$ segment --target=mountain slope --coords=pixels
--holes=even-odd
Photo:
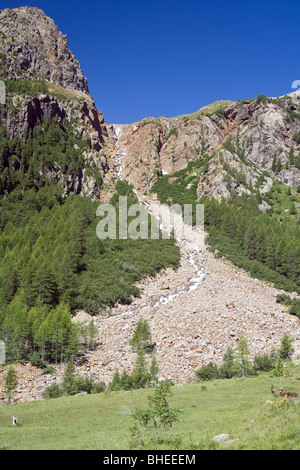
[[[207,247],[193,247],[180,238],[177,247],[174,240],[98,240],[96,236],[96,206],[101,201],[110,201],[118,210],[118,195],[127,196],[132,204],[139,200],[155,213],[161,208],[161,202],[182,204],[204,202],[206,210],[206,227],[211,245],[219,244],[215,254],[240,256],[252,275],[270,273],[287,283],[290,291],[300,288],[298,202],[285,221],[272,205],[271,190],[277,187],[276,200],[280,205],[280,183],[299,185],[299,102],[297,95],[274,100],[260,95],[257,99],[235,103],[224,101],[207,106],[195,113],[174,118],[151,118],[129,125],[109,125],[95,106],[79,64],[68,49],[66,39],[40,9],[24,8],[0,12],[2,78],[7,88],[7,105],[1,107],[0,162],[0,335],[7,344],[8,360],[30,359],[33,352],[40,360],[58,363],[77,356],[81,348],[87,346],[85,329],[79,331],[70,316],[79,309],[91,314],[98,327],[98,349],[79,357],[78,370],[99,380],[110,381],[116,368],[132,369],[134,357],[129,348],[129,338],[140,317],[147,319],[152,328],[161,375],[177,382],[189,381],[198,366],[212,360],[220,362],[227,346],[235,347],[241,334],[248,338],[251,355],[277,348],[284,333],[289,333],[299,354],[299,319],[288,314],[288,307],[278,304],[275,297],[284,290],[259,281],[223,259],[217,259]],[[48,382],[39,377],[31,389],[22,384],[19,398],[29,400],[40,398]],[[294,188],[284,195],[286,202],[298,197]],[[56,380],[61,381],[63,369],[58,368]]]
[[[45,163],[34,170],[44,174],[46,180],[62,182],[65,194],[73,193],[86,195],[98,199],[103,179],[108,166],[104,150],[107,135],[106,124],[100,111],[96,109],[92,98],[88,90],[88,85],[77,60],[69,50],[66,37],[60,33],[53,21],[37,8],[23,7],[12,10],[3,10],[0,14],[0,43],[1,65],[0,76],[5,81],[7,93],[7,106],[1,106],[0,124],[9,138],[19,137],[22,144],[31,146],[30,134],[39,123],[50,121],[64,133],[72,136],[73,142],[73,165],[67,172],[56,159],[56,154]],[[20,167],[26,173],[31,171],[29,160],[24,166],[23,148],[19,146],[14,150],[15,158],[12,166],[5,158],[1,166],[9,174],[5,177],[14,180],[20,173]],[[80,152],[78,152],[78,140],[82,141]],[[9,192],[11,188],[4,187],[3,191]],[[32,161],[32,152],[27,159]],[[67,122],[68,130],[64,129]]]
[[[138,190],[149,191],[155,182],[161,175],[174,173],[187,167],[189,162],[195,162],[208,155],[210,159],[206,166],[206,172],[201,175],[198,188],[198,197],[205,195],[217,199],[223,197],[228,198],[231,193],[239,194],[257,191],[263,194],[269,190],[272,185],[272,177],[288,185],[297,187],[300,183],[300,162],[299,158],[300,146],[299,134],[300,128],[300,93],[295,92],[284,97],[273,99],[260,95],[257,99],[241,101],[235,103],[226,101],[217,102],[189,115],[185,115],[174,118],[148,118],[134,124],[119,126],[123,129],[119,144],[123,150],[122,166],[124,178],[133,184]],[[268,179],[261,185],[264,175]]]
[[[97,237],[96,228],[99,221],[96,216],[105,173],[109,170],[107,150],[114,142],[110,142],[105,121],[95,106],[78,63],[68,48],[66,40],[51,20],[40,9],[24,7],[19,9],[5,10],[0,13],[1,45],[1,57],[5,65],[2,70],[7,94],[6,104],[0,106],[0,338],[6,342],[7,361],[28,360],[35,354],[43,361],[62,362],[72,355],[77,356],[85,342],[83,330],[71,324],[71,316],[74,310],[84,308],[90,313],[97,313],[118,302],[128,303],[140,293],[135,282],[168,266],[176,267],[178,263],[178,250],[173,240],[101,240]],[[136,199],[129,184],[114,184],[115,197],[112,203],[117,209],[118,195],[127,195],[132,205]],[[133,261],[138,252],[138,259]]]

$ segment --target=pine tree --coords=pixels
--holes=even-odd
[[[145,356],[145,354],[143,350],[138,350],[136,360],[133,371],[131,376],[133,388],[143,388],[148,384],[150,383],[150,379],[151,379],[147,366]]]
[[[281,358],[284,359],[289,359],[292,355],[294,351],[294,349],[292,345],[292,341],[288,334],[285,334],[282,339],[281,344],[281,346],[279,352]]]
[[[110,391],[117,391],[121,390],[122,386],[122,380],[119,373],[118,369],[116,369],[116,370],[113,377],[111,383],[110,381],[109,387],[108,387]]]
[[[133,335],[129,343],[132,349],[135,350],[139,351],[143,350],[145,351],[151,344],[151,332],[149,324],[147,320],[140,319],[136,327]]]
[[[282,387],[282,383],[283,367],[283,360],[282,360],[280,352],[278,352],[276,360],[276,363],[274,371],[274,375],[277,377],[279,377],[279,384],[280,388]]]
[[[62,385],[62,389],[63,393],[67,395],[71,395],[74,394],[75,388],[75,382],[76,376],[75,365],[72,359],[70,359],[67,363],[64,374]]]
[[[7,373],[5,377],[4,389],[8,404],[10,404],[13,396],[13,393],[16,389],[18,385],[18,379],[17,374],[13,366],[10,366]]]
[[[249,368],[248,356],[249,354],[248,344],[246,338],[242,335],[239,339],[238,345],[237,348],[238,358],[241,374],[244,379],[246,375]]]
[[[248,229],[246,233],[245,238],[244,247],[246,255],[250,260],[255,259],[256,255],[256,232],[255,228],[253,224],[251,224]]]
[[[290,208],[290,214],[293,215],[297,214],[297,210],[294,202],[292,202],[292,204]]]

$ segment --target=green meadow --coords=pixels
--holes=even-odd
[[[202,382],[172,387],[173,396],[169,400],[170,406],[180,410],[179,421],[173,424],[177,449],[186,450],[209,450],[213,449],[248,450],[300,450],[300,427],[299,398],[289,402],[280,397],[273,396],[271,392],[272,387],[279,388],[279,380],[271,373],[261,373],[259,376]],[[0,409],[0,450],[130,450],[132,420],[130,410],[147,407],[148,396],[154,392],[150,389],[129,391],[112,392],[93,395],[61,398],[21,404],[3,405]],[[300,393],[300,366],[289,362],[285,369],[282,385],[285,389]],[[145,432],[145,449],[151,450],[160,449],[168,450],[174,448],[167,429],[162,431],[163,444],[157,444],[154,429]],[[227,445],[214,442],[213,437],[220,434],[230,434],[229,439],[236,441]],[[19,427],[12,427],[12,416],[18,417]]]

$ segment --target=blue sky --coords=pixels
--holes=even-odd
[[[1,1],[0,8],[13,8],[26,5],[39,7],[55,21],[61,31],[68,36],[70,48],[79,61],[89,84],[89,88],[97,106],[108,123],[131,123],[150,116],[163,116],[170,117],[195,111],[207,104],[220,99],[236,100],[254,97],[261,93],[271,96],[279,96],[292,91],[292,82],[300,79],[299,45],[300,41],[300,0],[254,0],[245,3],[240,0],[216,1],[188,0],[77,0]]]

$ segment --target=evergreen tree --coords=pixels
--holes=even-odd
[[[131,376],[133,388],[137,389],[138,388],[143,388],[148,384],[150,383],[151,377],[147,367],[146,359],[143,350],[138,350],[136,360],[133,371]]]
[[[67,395],[73,395],[75,391],[75,386],[76,374],[74,361],[71,359],[69,359],[66,366],[65,370],[62,384],[61,389],[62,387],[62,392]]]
[[[278,352],[276,360],[276,363],[274,371],[274,375],[277,377],[279,377],[279,384],[280,388],[282,387],[282,383],[283,367],[283,360],[282,360],[280,352]]]
[[[151,344],[151,332],[149,324],[146,320],[140,319],[136,327],[133,335],[129,343],[132,349],[137,351],[146,350]]]
[[[10,404],[12,400],[13,394],[16,389],[18,385],[18,379],[17,374],[13,366],[10,366],[7,373],[5,377],[4,386],[4,390],[5,394],[8,404]]]
[[[242,377],[245,378],[245,377],[249,371],[249,363],[248,359],[249,351],[248,344],[246,338],[242,335],[239,339],[238,345],[237,347],[238,361]]]
[[[111,383],[110,381],[109,387],[108,387],[110,391],[118,391],[122,389],[122,380],[119,373],[118,369],[116,369],[116,370],[113,377]]]
[[[292,341],[288,334],[285,334],[282,339],[281,344],[281,346],[279,352],[281,359],[289,359],[292,355],[294,351],[294,349],[292,345]]]

